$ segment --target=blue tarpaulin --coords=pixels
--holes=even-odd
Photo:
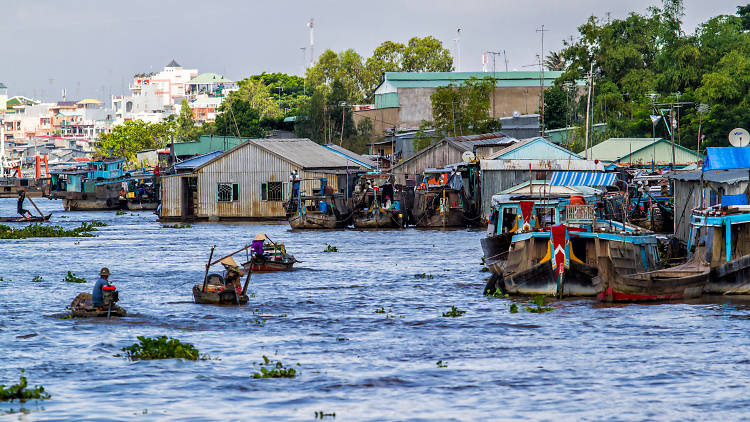
[[[743,169],[750,169],[750,147],[708,147],[706,153],[706,158],[703,167],[703,171],[714,170]]]
[[[614,183],[617,175],[614,173],[579,172],[558,172],[553,173],[550,183],[553,186],[607,186]]]
[[[748,205],[747,195],[743,194],[737,194],[735,195],[723,195],[721,198],[721,205],[725,206],[734,205]]]

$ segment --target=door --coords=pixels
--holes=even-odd
[[[188,219],[195,217],[195,197],[197,193],[197,177],[182,177],[182,209],[181,216]]]

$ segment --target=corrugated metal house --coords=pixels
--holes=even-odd
[[[484,134],[445,138],[432,144],[394,166],[392,171],[397,184],[406,184],[406,180],[413,181],[421,180],[422,174],[426,168],[443,168],[451,164],[463,162],[462,154],[468,151],[473,153],[478,157],[490,156],[496,151],[503,149],[519,141],[500,132]]]
[[[572,158],[568,159],[491,159],[480,161],[481,179],[482,218],[486,218],[489,214],[492,196],[505,190],[529,181],[549,181],[555,171],[578,172],[604,172],[604,165],[600,162],[598,163],[592,160],[587,160]]]
[[[581,155],[609,163],[615,162],[625,164],[647,166],[652,164],[663,167],[672,164],[672,143],[664,138],[611,138],[596,145],[581,153]],[[675,165],[681,167],[700,161],[704,158],[695,152],[679,145],[675,145]]]
[[[676,172],[668,177],[674,181],[674,207],[675,237],[686,243],[688,239],[690,230],[690,216],[693,209],[701,206],[701,200],[703,196],[703,206],[710,206],[721,204],[723,196],[746,194],[748,187],[748,170],[744,169],[737,170],[723,170],[707,171],[703,173],[704,182],[702,195],[701,191],[701,170]]]
[[[195,160],[206,160],[195,167],[190,162],[191,172],[162,177],[162,200],[161,219],[169,220],[207,219],[211,220],[234,219],[276,219],[285,217],[283,202],[289,199],[290,193],[289,177],[291,172],[297,170],[301,179],[315,179],[326,177],[330,186],[336,191],[346,186],[352,173],[365,169],[362,165],[308,139],[255,139],[248,140],[224,153],[205,159],[199,156]],[[302,182],[301,190],[308,192],[320,186],[318,180],[307,180]]]

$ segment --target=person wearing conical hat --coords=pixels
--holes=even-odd
[[[258,233],[253,240],[251,244],[251,252],[255,255],[261,256],[264,254],[263,247],[264,241],[268,238],[262,233]]]

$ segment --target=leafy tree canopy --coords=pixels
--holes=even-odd
[[[132,120],[126,121],[121,125],[114,126],[111,133],[100,133],[96,148],[97,155],[107,158],[124,157],[130,165],[137,165],[136,153],[142,150],[163,148],[172,141],[175,131],[176,122],[172,118],[158,123],[150,123],[139,120]]]

